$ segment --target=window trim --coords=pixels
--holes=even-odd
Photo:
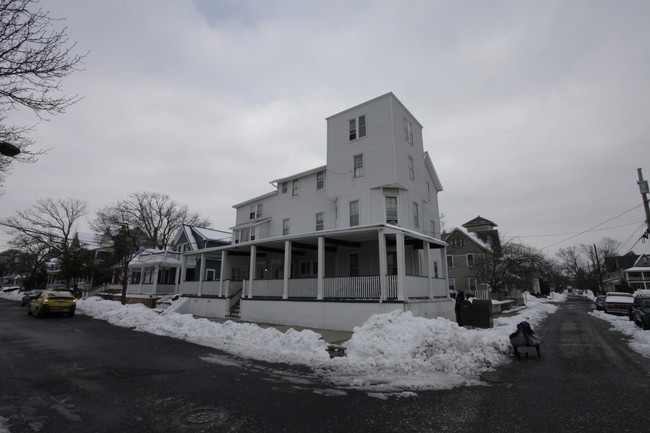
[[[415,177],[414,158],[410,155],[408,155],[409,173],[409,179],[414,182],[415,182]]]
[[[290,218],[286,218],[282,220],[282,235],[285,236],[289,235],[290,233]]]
[[[317,172],[316,177],[316,190],[319,191],[324,189],[325,181],[325,170]]]
[[[404,125],[405,141],[411,145],[414,145],[413,133],[413,129],[412,122],[404,116]]]
[[[387,224],[398,225],[399,223],[399,201],[397,196],[391,195],[384,195],[384,207],[385,221]],[[388,200],[394,200],[395,204],[394,209],[394,219],[389,218],[389,211]]]
[[[473,268],[474,266],[475,268],[475,258],[473,253],[468,253],[467,255],[466,253],[467,267]],[[471,263],[469,262],[471,261]],[[471,260],[470,259],[471,257]]]
[[[359,200],[354,200],[349,202],[349,223],[350,227],[356,226],[360,225],[360,204]],[[353,204],[356,208],[356,212],[355,213],[351,212],[353,211]],[[353,216],[356,216],[356,223],[353,223]]]
[[[299,178],[297,179],[293,179],[292,182],[292,197],[296,197],[299,196],[300,192],[300,180]]]
[[[420,228],[419,204],[417,202],[413,202],[413,223],[414,229],[419,230]]]
[[[367,126],[365,116],[364,114],[348,120],[348,141],[351,142],[367,137]]]
[[[455,268],[454,257],[453,255],[447,255],[447,268],[450,269]]]
[[[353,156],[353,179],[357,179],[363,177],[364,175],[364,161],[363,154],[358,154]]]
[[[324,229],[324,212],[320,212],[316,213],[316,231],[323,231]]]

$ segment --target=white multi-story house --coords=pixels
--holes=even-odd
[[[219,281],[201,280],[190,285],[181,283],[181,291],[187,298],[177,311],[220,317],[237,314],[244,320],[332,329],[350,330],[364,322],[370,315],[400,309],[420,316],[453,318],[454,313],[447,282],[445,243],[440,238],[438,195],[442,187],[428,153],[423,148],[422,126],[391,92],[327,118],[327,164],[308,171],[272,180],[273,192],[236,204],[236,218],[231,245],[184,254],[184,263],[207,263],[210,258],[222,261]]]

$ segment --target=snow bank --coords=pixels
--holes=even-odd
[[[608,322],[612,325],[611,329],[622,333],[632,338],[628,342],[628,344],[633,350],[642,355],[650,358],[650,331],[644,331],[626,316],[619,316],[608,314],[602,311],[594,311],[588,313],[595,317]]]
[[[557,307],[548,301],[528,296],[527,306],[512,316],[495,318],[493,329],[466,329],[444,318],[430,319],[415,317],[409,312],[395,312],[373,316],[361,326],[356,328],[350,340],[345,344],[347,356],[330,359],[327,349],[328,345],[319,334],[310,330],[282,332],[274,328],[262,328],[256,324],[231,322],[218,323],[184,314],[173,313],[162,315],[140,304],[122,305],[116,301],[103,300],[95,297],[77,301],[77,311],[118,326],[179,339],[224,351],[242,358],[271,362],[304,365],[312,368],[315,375],[341,388],[358,389],[375,393],[396,392],[398,396],[412,395],[405,391],[432,389],[447,389],[459,386],[480,384],[480,374],[508,362],[512,351],[508,338],[521,320],[527,320],[534,329],[547,315],[556,311]],[[557,295],[553,301],[563,301]],[[10,299],[21,299],[14,295]]]

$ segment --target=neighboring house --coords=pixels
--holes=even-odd
[[[183,253],[182,274],[188,276],[187,269],[200,263],[220,260],[221,270],[218,280],[208,281],[202,268],[200,281],[181,281],[181,293],[189,298],[178,310],[206,316],[223,317],[239,313],[244,320],[332,329],[350,330],[361,324],[372,314],[401,310],[425,317],[453,317],[453,301],[449,298],[445,261],[445,244],[439,237],[438,193],[442,187],[429,155],[423,149],[422,126],[391,92],[327,118],[327,165],[271,181],[275,189],[267,194],[234,205],[236,212],[232,243],[227,246]]]
[[[603,278],[603,285],[605,292],[616,291],[620,292],[631,291],[626,280],[625,270],[632,268],[640,257],[633,253],[631,253],[623,256],[608,257],[605,261],[605,265],[607,273]]]
[[[129,264],[130,276],[126,294],[133,295],[141,295],[160,296],[178,292],[181,273],[181,253],[186,252],[195,252],[203,249],[223,246],[231,244],[232,233],[186,225],[184,225],[176,231],[171,250],[146,249],[140,252]],[[189,285],[195,281],[199,284],[199,275],[204,275],[204,281],[214,281],[220,278],[221,264],[220,258],[213,259],[200,255],[195,257],[193,261],[185,261],[183,281]]]
[[[23,287],[24,276],[19,274],[13,274],[0,277],[0,288],[17,287]]]
[[[71,245],[75,245],[91,252],[94,261],[98,261],[107,256],[112,254],[113,250],[111,243],[104,240],[102,236],[95,234],[84,233],[76,232],[71,241]],[[48,274],[46,286],[46,290],[61,288],[65,288],[65,281],[59,279],[58,275],[60,271],[60,264],[59,259],[55,258],[47,262],[47,274]],[[94,286],[93,275],[76,282],[77,289],[84,290],[91,290]]]
[[[498,231],[494,228],[498,226],[491,221],[479,216],[462,225],[468,232],[455,228],[450,232],[443,235],[443,240],[448,243],[446,259],[449,277],[449,290],[455,293],[462,291],[484,299],[489,298],[489,289],[484,285],[480,284],[476,270],[476,264],[488,254],[492,253],[493,249],[500,248]]]
[[[628,285],[633,291],[640,290],[650,290],[650,256],[643,254],[637,258],[632,267],[624,270],[623,272]]]

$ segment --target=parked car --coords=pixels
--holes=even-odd
[[[635,296],[633,301],[632,308],[632,320],[639,326],[644,330],[650,329],[650,294],[644,294]]]
[[[24,306],[28,305],[32,299],[36,298],[42,291],[43,290],[31,290],[33,291],[26,292],[22,298],[21,301],[21,305]]]
[[[68,291],[57,291],[45,290],[40,293],[35,298],[31,300],[28,306],[28,315],[34,314],[33,315],[38,318],[45,314],[54,313],[65,313],[70,317],[74,317],[76,306],[76,300],[72,293]]]
[[[596,309],[601,311],[605,309],[605,303],[606,295],[598,295],[594,301]]]
[[[634,298],[632,294],[628,293],[620,292],[608,292],[606,295],[604,311],[609,314],[617,314],[629,316]]]

